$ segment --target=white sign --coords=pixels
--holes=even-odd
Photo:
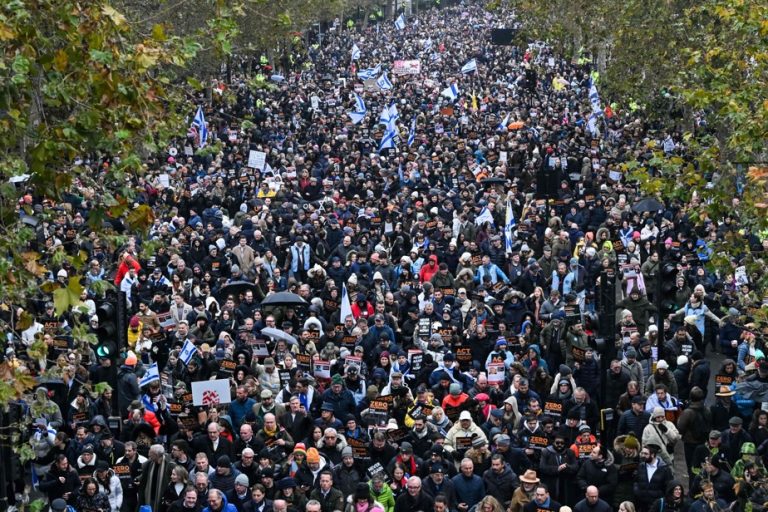
[[[421,64],[420,60],[395,60],[392,71],[396,75],[417,75],[421,73]]]
[[[261,151],[249,150],[248,167],[254,168],[259,170],[263,170],[265,164],[266,158],[266,153]]]
[[[313,362],[314,370],[314,377],[322,379],[330,379],[331,377],[330,371],[331,363],[328,361],[320,360],[316,360]]]
[[[231,393],[229,383],[229,379],[219,379],[217,380],[211,380],[196,382],[192,382],[193,405],[198,406],[205,406],[221,404],[226,404],[231,402]]]
[[[499,155],[499,161],[502,163],[506,163],[508,159],[508,153],[505,151],[501,151]]]

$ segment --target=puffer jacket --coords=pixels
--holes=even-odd
[[[111,512],[119,512],[122,506],[123,500],[123,492],[120,480],[114,473],[112,469],[109,469],[107,475],[107,480],[106,484],[97,478],[97,473],[94,471],[93,476],[99,485],[98,492],[105,494],[109,501]]]

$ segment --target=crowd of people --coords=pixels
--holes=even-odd
[[[198,125],[167,154],[147,160],[144,174],[133,178],[138,203],[151,206],[156,218],[146,237],[130,236],[120,247],[110,247],[88,221],[95,190],[80,186],[63,205],[25,190],[19,203],[44,217],[31,244],[44,255],[87,253],[86,266],[52,265],[50,281],[83,283],[82,302],[63,314],[44,298],[32,324],[6,350],[6,361],[41,378],[33,395],[24,405],[33,457],[13,482],[18,493],[28,477],[53,511],[132,512],[146,506],[153,512],[559,512],[760,511],[768,498],[765,488],[768,418],[759,394],[740,393],[739,383],[768,387],[768,363],[762,351],[762,333],[750,315],[762,302],[738,260],[716,272],[707,266],[714,242],[741,227],[736,215],[701,222],[688,214],[697,202],[668,201],[650,212],[633,209],[643,193],[621,173],[621,163],[661,147],[666,153],[684,153],[684,141],[624,107],[596,109],[590,90],[600,81],[589,61],[568,62],[544,45],[493,45],[490,29],[516,26],[515,14],[469,2],[405,17],[401,28],[386,22],[359,30],[332,30],[279,71],[263,60],[244,60],[230,83],[218,82],[206,112],[210,145],[220,140],[221,151],[195,154],[203,135]],[[116,355],[101,345],[81,344],[72,333],[80,325],[98,334],[106,281],[126,294],[129,309],[126,344]],[[193,398],[193,383],[226,379],[231,395],[203,405]],[[378,150],[386,133],[379,116],[393,105],[399,117],[395,147]],[[394,60],[420,60],[415,74],[394,75]],[[393,85],[382,90],[366,73],[379,65]],[[357,125],[347,113],[355,108],[354,92],[364,100],[366,115]],[[93,158],[93,174],[108,173],[111,160]],[[766,250],[768,241],[746,233],[756,254]],[[720,368],[711,368],[707,350],[727,356]],[[29,347],[42,338],[48,353],[38,357]],[[125,230],[119,219],[109,219],[109,229]],[[253,74],[269,86],[251,88]],[[671,267],[674,282],[660,283]],[[476,71],[461,71],[474,58]],[[443,94],[453,83],[459,95]]]

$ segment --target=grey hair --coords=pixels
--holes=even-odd
[[[155,444],[150,446],[149,453],[156,455],[161,456],[165,455],[165,447],[161,444]]]

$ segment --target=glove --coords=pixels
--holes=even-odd
[[[659,428],[662,433],[667,433],[668,429],[665,424],[661,424],[660,426],[659,424]]]

